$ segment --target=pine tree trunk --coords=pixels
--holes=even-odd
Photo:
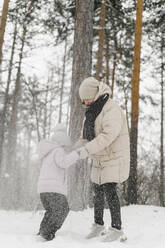
[[[106,70],[105,74],[106,78],[106,84],[109,85],[110,84],[109,81],[109,73],[110,75],[109,68],[110,54],[110,50],[109,52],[110,48],[109,49],[110,45],[109,47],[109,41],[108,32],[105,32],[106,36],[106,52],[105,56],[106,58]]]
[[[142,20],[143,4],[143,0],[138,0],[137,3],[136,15],[135,34],[134,56],[133,63],[133,67],[132,88],[132,102],[131,117],[131,121],[130,142],[130,153],[131,157],[130,166],[130,176],[128,182],[128,203],[131,204],[136,204],[137,202],[137,150],[138,128],[139,106],[139,92],[140,70],[140,55],[141,47],[142,25]]]
[[[66,126],[68,127],[69,126],[69,122],[70,108],[70,98],[69,96],[67,108],[66,121]]]
[[[164,43],[164,39],[163,34],[162,32],[161,43],[161,125],[160,142],[160,204],[161,206],[165,206],[164,191],[164,179],[165,181],[164,174],[164,110],[164,82],[163,75],[164,63],[163,59]]]
[[[129,119],[128,106],[128,96],[126,92],[128,90],[124,89],[123,88],[124,94],[124,102],[126,113],[126,117],[128,129],[129,133],[130,131],[129,123]]]
[[[64,54],[63,61],[62,76],[60,91],[60,102],[59,117],[59,123],[61,123],[62,119],[62,114],[63,98],[64,89],[65,77],[65,73],[66,61],[66,57],[67,43],[67,39],[66,37],[65,43]]]
[[[43,113],[44,111],[43,116],[43,137],[44,139],[47,138],[47,126],[48,122],[47,124],[48,120],[48,97],[49,87],[48,83],[47,83],[45,95],[45,97],[44,102],[45,100],[44,108]]]
[[[23,178],[21,178],[21,184],[24,184],[24,188],[22,189],[23,197],[25,197],[26,200],[27,198],[29,202],[30,197],[31,197],[29,188],[29,183],[31,180],[30,176],[30,172],[31,168],[30,169],[31,148],[32,134],[32,130],[30,126],[27,131],[28,136],[27,139],[27,151],[25,156],[25,160],[26,168],[25,166],[24,171]],[[26,197],[25,195],[26,193]]]
[[[8,143],[7,152],[8,156],[9,154],[6,164],[6,172],[9,176],[7,184],[7,190],[8,196],[6,197],[8,208],[12,207],[17,209],[18,205],[18,200],[19,196],[18,191],[18,185],[17,180],[19,183],[19,169],[17,168],[16,157],[16,153],[17,133],[16,127],[17,125],[17,115],[19,99],[20,95],[21,83],[20,77],[21,73],[21,68],[22,60],[24,45],[26,34],[26,29],[24,26],[22,36],[21,42],[22,40],[21,48],[19,56],[19,61],[17,73],[16,77],[15,88],[13,97],[12,110],[9,125]]]
[[[70,131],[71,137],[74,143],[79,137],[83,119],[84,113],[78,92],[80,84],[86,77],[90,76],[91,72],[92,64],[92,51],[93,29],[93,16],[94,0],[76,0],[76,16],[75,29],[74,40],[73,57],[72,74],[71,97],[70,125]],[[77,166],[70,168],[69,186],[70,188],[69,196],[70,204],[71,208],[77,210],[84,209],[87,204],[87,196],[86,192],[89,187],[89,166],[85,165],[81,162],[79,162],[79,166]],[[84,180],[88,180],[88,183],[84,184]]]
[[[3,154],[3,147],[4,139],[5,129],[6,115],[7,107],[9,100],[9,89],[11,78],[12,71],[13,67],[13,61],[15,49],[16,42],[17,30],[17,22],[15,25],[13,40],[13,44],[12,45],[10,61],[9,66],[7,82],[7,86],[5,92],[4,100],[4,104],[1,116],[0,123],[0,155],[0,175],[1,173],[1,169]]]
[[[52,114],[53,107],[52,104],[52,100],[50,100],[49,111],[48,127],[48,137],[50,137],[51,129]],[[53,93],[51,90],[50,95],[50,99],[53,99]],[[52,75],[53,77],[53,74]]]
[[[102,69],[103,57],[104,43],[105,29],[105,25],[106,9],[106,0],[102,0],[100,16],[100,25],[98,33],[99,33],[98,49],[97,56],[96,73],[96,77],[98,80],[102,78]]]
[[[93,1],[87,0],[88,1],[78,0],[76,2],[76,20],[75,27],[74,44],[73,57],[72,74],[71,97],[71,102],[70,125],[70,130],[71,136],[73,141],[76,141],[79,137],[82,124],[83,116],[84,118],[84,113],[81,102],[79,96],[78,90],[82,80],[91,75],[91,71],[92,65],[92,50],[93,28]]]
[[[8,11],[9,1],[11,0],[4,0],[3,8],[2,13],[1,21],[0,26],[0,66],[2,62],[2,51],[4,39],[4,35],[6,26],[6,23]]]
[[[38,141],[40,141],[41,137],[39,127],[39,118],[40,114],[38,114],[36,104],[36,97],[31,91],[32,95],[32,101],[33,107],[35,114],[36,125],[37,135]]]
[[[111,87],[112,93],[112,97],[113,99],[114,89],[115,76],[116,68],[116,53],[115,51],[113,59],[113,63],[112,76],[112,83]]]
[[[112,83],[111,87],[112,93],[112,99],[113,97],[114,91],[115,77],[117,62],[117,50],[118,48],[116,35],[115,33],[114,41],[115,45],[115,49],[113,58],[113,62],[112,77]]]
[[[22,41],[21,48],[19,56],[19,61],[17,73],[16,78],[15,88],[13,98],[12,110],[11,114],[11,118],[9,124],[9,145],[11,141],[13,141],[14,133],[16,133],[16,129],[17,115],[18,105],[20,94],[21,83],[20,76],[21,72],[21,68],[23,53],[24,45],[26,34],[26,28],[23,28],[22,38],[21,41]]]

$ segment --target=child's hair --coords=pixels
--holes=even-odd
[[[67,134],[67,130],[65,125],[61,123],[60,123],[58,124],[57,124],[55,128],[54,133],[51,138],[51,140],[56,142],[57,143],[61,146],[62,146],[66,147],[71,146],[71,139]]]

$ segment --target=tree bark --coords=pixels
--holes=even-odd
[[[131,157],[130,164],[130,176],[128,182],[128,203],[131,204],[136,204],[137,202],[137,150],[138,128],[139,106],[139,94],[140,72],[140,57],[141,47],[142,25],[142,20],[143,4],[143,0],[138,0],[137,3],[136,14],[135,35],[134,55],[133,62],[133,67],[132,88],[132,101],[131,118],[131,122],[130,143],[130,153]]]
[[[160,141],[160,204],[161,206],[165,206],[164,191],[164,110],[164,80],[163,76],[164,64],[163,58],[164,42],[163,32],[162,31],[161,42],[161,124]]]
[[[110,48],[109,41],[108,32],[104,33],[106,34],[106,55],[105,53],[106,61],[106,70],[105,74],[106,78],[106,84],[109,85],[110,85],[109,80],[109,73],[110,75],[109,68],[110,54],[110,50],[109,46]]]
[[[113,59],[113,63],[112,76],[112,83],[111,87],[112,93],[112,97],[113,99],[114,92],[115,78],[116,69],[117,65],[117,59],[118,45],[116,34],[116,32],[114,32],[114,43],[115,47]],[[112,19],[113,28],[114,26],[113,20]]]
[[[70,125],[70,131],[71,137],[74,143],[79,137],[82,125],[83,117],[84,112],[80,100],[78,91],[80,84],[86,77],[90,76],[91,72],[92,64],[92,51],[93,29],[93,16],[94,0],[76,0],[76,14],[75,29],[74,40],[73,57],[72,74],[71,97]],[[89,166],[85,165],[81,162],[79,162],[79,165],[70,169],[70,176],[69,180],[70,184],[70,191],[69,195],[70,203],[72,209],[77,210],[84,209],[87,204],[87,196],[86,192],[89,187]],[[88,184],[84,184],[84,180],[88,180]]]
[[[65,72],[66,62],[66,58],[67,42],[67,38],[65,41],[64,53],[63,60],[62,76],[60,91],[60,99],[59,114],[59,121],[57,122],[61,123],[62,119],[62,114],[63,98],[64,89],[65,77]]]
[[[0,26],[0,65],[1,67],[2,59],[2,51],[4,39],[5,30],[6,26],[7,16],[8,12],[8,8],[10,0],[4,0],[3,8],[2,13],[1,21]]]
[[[17,30],[17,23],[16,21],[15,26],[13,40],[13,42],[11,52],[9,67],[8,74],[7,82],[7,86],[5,91],[4,100],[4,104],[1,116],[0,123],[0,155],[0,175],[1,173],[1,168],[3,156],[3,149],[4,137],[5,131],[6,113],[9,100],[9,89],[11,78],[12,71],[13,67],[13,61],[15,49],[16,42]]]
[[[71,102],[70,125],[70,133],[73,141],[76,141],[79,137],[82,124],[83,116],[84,111],[83,110],[78,91],[81,83],[86,77],[90,76],[91,72],[92,64],[92,50],[93,28],[93,1],[87,0],[88,1],[78,0],[76,2],[76,20],[75,27],[74,44],[73,57],[72,74],[71,97]]]
[[[104,45],[105,29],[105,25],[106,9],[106,0],[102,0],[100,16],[100,25],[98,33],[99,34],[98,49],[97,56],[96,73],[96,77],[99,81],[101,79],[102,75],[101,76],[102,72],[103,55]]]
[[[49,85],[48,82],[46,86],[45,99],[44,98],[45,102],[43,112],[43,125],[44,123],[43,128],[43,138],[46,139],[47,137],[47,129],[48,115],[48,97],[49,89]]]
[[[116,55],[116,51],[115,51],[113,59],[113,63],[112,76],[112,86],[111,84],[112,96],[111,96],[113,99],[114,89],[115,78],[116,66],[117,62],[116,61],[117,56]]]
[[[19,192],[18,186],[19,186],[17,182],[19,182],[19,171],[17,167],[16,159],[15,152],[16,154],[17,128],[16,129],[17,121],[17,117],[19,98],[20,96],[21,82],[20,78],[21,74],[21,67],[23,54],[24,44],[27,30],[24,26],[22,36],[21,42],[22,40],[21,48],[19,56],[19,61],[17,73],[16,77],[15,88],[13,98],[12,109],[11,116],[9,124],[8,145],[7,150],[7,154],[11,154],[8,157],[6,164],[6,172],[9,176],[7,186],[7,190],[9,199],[7,199],[7,203],[9,201],[12,206],[12,207],[17,208],[18,206],[18,200],[19,196],[18,192]]]

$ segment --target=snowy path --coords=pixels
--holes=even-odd
[[[102,243],[99,237],[88,241],[84,238],[88,232],[93,219],[93,210],[89,209],[82,212],[70,212],[68,217],[61,230],[57,233],[56,238],[52,241],[42,243],[36,240],[36,235],[43,212],[35,214],[28,212],[14,212],[0,211],[0,247],[5,248],[52,248],[116,248],[165,248],[165,208],[150,206],[131,206],[127,207],[123,207],[122,211],[124,230],[127,235],[128,239],[124,244],[117,241],[110,243]],[[110,223],[109,211],[107,209],[105,212],[104,218],[106,226]]]

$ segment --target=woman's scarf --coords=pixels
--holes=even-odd
[[[107,94],[105,94],[101,96],[93,103],[88,107],[85,113],[85,117],[86,117],[84,124],[83,133],[83,138],[88,140],[89,141],[90,141],[95,138],[95,130],[94,132],[95,121],[97,117],[100,113],[101,112],[103,107],[107,101],[109,97],[109,94],[105,93]]]

